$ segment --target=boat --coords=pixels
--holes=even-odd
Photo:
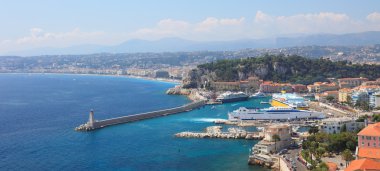
[[[232,102],[243,101],[248,100],[249,96],[242,92],[232,92],[228,91],[220,95],[216,98],[216,102],[220,102],[225,103]]]
[[[271,104],[273,107],[287,107],[295,109],[306,110],[310,109],[307,103],[304,98],[294,93],[287,93],[281,92],[283,93],[276,93],[272,95],[272,99]]]
[[[269,102],[261,101],[260,104],[269,104]]]
[[[263,98],[267,97],[264,93],[260,92],[258,92],[250,96],[250,98]]]
[[[304,110],[300,110],[288,107],[272,107],[264,109],[252,108],[241,107],[238,109],[228,113],[228,119],[231,121],[252,120],[286,120],[307,119],[322,119],[325,117],[323,113],[319,112]]]

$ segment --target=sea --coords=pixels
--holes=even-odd
[[[166,95],[165,91],[175,85],[175,83],[114,76],[82,75],[48,74],[0,74],[0,170],[101,170],[210,170],[250,170],[261,171],[266,169],[256,166],[249,166],[247,162],[250,149],[258,140],[214,139],[198,139],[176,138],[173,134],[184,131],[202,131],[208,126],[214,125],[213,120],[220,118],[227,119],[227,113],[241,106],[269,107],[259,103],[263,99],[217,105],[214,108],[207,106],[184,113],[113,126],[89,132],[76,132],[73,128],[88,121],[88,112],[93,109],[98,120],[179,106],[190,102],[185,96],[171,95]]]

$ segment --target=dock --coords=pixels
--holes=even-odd
[[[129,115],[120,117],[103,120],[99,120],[99,121],[94,119],[94,113],[92,110],[90,113],[88,122],[79,126],[74,129],[77,131],[90,131],[102,128],[109,126],[120,124],[148,119],[180,113],[190,111],[194,109],[199,108],[205,105],[206,102],[204,100],[200,100],[182,106],[173,108],[155,111],[143,113]]]

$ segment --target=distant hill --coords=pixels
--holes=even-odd
[[[276,39],[276,47],[282,47],[305,46],[311,45],[324,46],[358,46],[378,44],[380,43],[380,32],[372,31],[370,32],[354,33],[338,35],[330,34],[319,34],[292,38],[282,37]]]
[[[127,41],[115,46],[91,45],[84,45],[61,48],[54,48],[50,47],[33,49],[23,51],[11,52],[1,55],[37,56],[35,55],[52,55],[75,54],[85,54],[109,52],[110,53],[124,53],[147,52],[168,52],[191,51],[217,51],[236,50],[250,48],[277,48],[299,46],[317,45],[322,46],[328,45],[341,46],[361,45],[380,44],[380,32],[372,31],[373,32],[368,32],[345,34],[340,35],[328,34],[322,34],[294,37],[281,37],[274,39],[246,39],[230,41],[195,41],[176,38],[166,38],[154,41],[142,40],[136,39]]]

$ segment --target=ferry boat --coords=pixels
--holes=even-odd
[[[306,110],[310,109],[304,98],[294,93],[286,93],[282,92],[284,93],[276,93],[272,95],[272,99],[271,104],[273,107],[287,107],[295,109]]]
[[[306,119],[322,119],[325,117],[323,113],[319,112],[304,110],[300,110],[288,107],[272,107],[264,109],[252,108],[240,107],[240,108],[232,112],[228,112],[228,120],[232,121],[247,120],[285,120]]]
[[[218,96],[216,99],[217,102],[227,103],[230,102],[243,101],[248,100],[248,98],[249,96],[242,92],[237,92],[235,93],[233,92],[228,91]]]

